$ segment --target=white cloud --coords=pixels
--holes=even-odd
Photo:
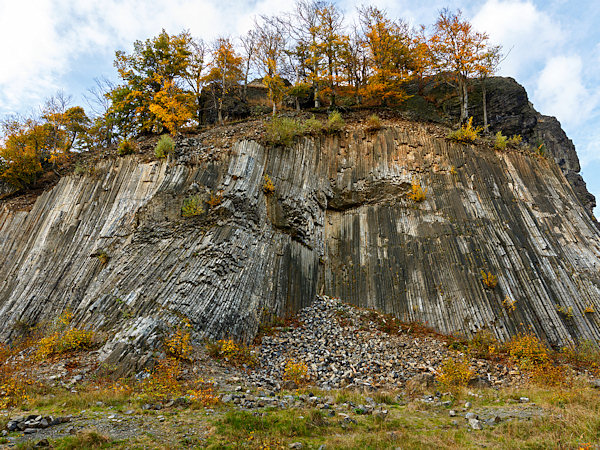
[[[492,42],[502,44],[504,53],[508,55],[501,65],[501,74],[519,78],[527,76],[533,65],[542,61],[554,54],[564,41],[566,35],[559,23],[555,22],[550,16],[542,12],[530,1],[508,0],[488,0],[473,18],[472,22],[475,28],[488,33]]]
[[[555,115],[566,127],[579,125],[589,119],[593,111],[598,105],[598,96],[590,92],[584,85],[582,78],[583,63],[581,57],[574,55],[570,56],[558,56],[549,59],[540,74],[534,94],[536,104],[541,111],[547,114]]]
[[[260,0],[256,2],[177,0],[168,1],[124,0],[34,0],[30,2],[4,1],[0,2],[0,42],[6,43],[0,47],[0,115],[14,111],[21,112],[28,107],[35,105],[61,87],[69,91],[66,80],[79,74],[92,72],[98,68],[78,66],[78,62],[85,57],[93,59],[93,55],[112,55],[116,49],[130,50],[134,41],[149,38],[158,34],[163,27],[170,33],[177,33],[185,29],[210,41],[219,36],[234,36],[246,30],[251,24],[254,13],[274,14],[291,6],[292,2],[279,2],[275,0]],[[89,77],[92,85],[91,78],[102,74],[97,72]]]

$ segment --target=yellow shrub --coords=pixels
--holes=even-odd
[[[174,333],[166,339],[164,343],[166,352],[168,355],[178,360],[190,360],[193,349],[191,343],[191,324],[188,319],[184,319],[182,323],[177,328]]]
[[[508,139],[507,143],[510,145],[514,146],[518,146],[522,141],[522,136],[520,135],[514,135],[509,138]]]
[[[235,366],[244,366],[251,367],[255,366],[258,362],[250,347],[242,343],[237,343],[230,339],[222,339],[217,342],[216,345],[208,345],[207,347],[211,355],[215,357],[224,359],[231,364]]]
[[[201,379],[196,381],[196,385],[193,389],[189,389],[187,392],[193,404],[196,405],[205,407],[214,405],[219,403],[219,399],[214,393],[213,388],[206,383]]]
[[[547,349],[541,341],[537,337],[532,334],[519,334],[511,339],[506,345],[508,353],[512,360],[521,368],[525,370],[531,370],[539,366],[549,363],[550,358]]]
[[[417,179],[413,178],[411,185],[411,191],[408,196],[412,200],[417,203],[424,201],[426,198],[427,188],[423,189],[421,185]]]
[[[275,187],[269,175],[268,174],[264,176],[264,179],[263,190],[266,195],[269,195],[275,192]]]
[[[593,314],[595,311],[593,304],[591,304],[587,306],[584,311],[585,314]]]
[[[50,356],[89,348],[92,344],[94,334],[92,331],[88,331],[76,328],[69,328],[73,315],[70,310],[65,310],[54,323],[51,328],[51,333],[46,336],[42,337],[39,341],[36,352],[37,359],[43,359]]]
[[[516,310],[516,305],[517,301],[512,299],[511,298],[507,296],[503,301],[502,303],[506,310],[510,312]]]
[[[497,276],[493,275],[490,271],[486,273],[483,269],[482,271],[481,269],[482,281],[485,285],[487,287],[491,289],[495,288],[497,286],[498,282]]]
[[[557,304],[556,307],[558,313],[562,316],[567,319],[572,319],[574,316],[573,310],[572,306],[566,307]]]
[[[308,369],[307,365],[301,361],[297,362],[293,360],[288,360],[285,365],[283,378],[286,380],[290,380],[299,385],[300,385],[307,381]]]
[[[469,367],[469,364],[467,360],[463,358],[454,358],[450,357],[445,359],[442,363],[439,371],[437,377],[439,383],[446,388],[466,386],[473,377],[474,373]]]
[[[142,398],[153,400],[162,400],[170,398],[174,396],[179,396],[183,394],[184,388],[182,384],[178,379],[181,373],[180,364],[175,358],[166,358],[159,360],[149,376],[142,381],[140,388]]]
[[[498,150],[503,150],[506,148],[507,144],[507,137],[503,135],[500,131],[498,131],[495,136],[494,148]]]
[[[455,141],[465,143],[475,143],[475,142],[479,136],[479,133],[484,129],[481,127],[473,127],[472,122],[474,117],[470,117],[466,123],[457,130],[449,134],[448,138]]]

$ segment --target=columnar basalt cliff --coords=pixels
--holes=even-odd
[[[525,150],[494,151],[488,146],[463,145],[446,141],[438,127],[407,122],[390,122],[385,129],[371,134],[355,126],[340,135],[301,139],[292,148],[268,148],[249,140],[238,141],[225,151],[211,153],[201,139],[180,138],[170,161],[142,162],[133,156],[103,161],[92,174],[66,177],[38,198],[31,211],[15,211],[5,206],[0,212],[0,314],[4,320],[0,338],[10,340],[22,325],[54,319],[64,308],[72,309],[77,324],[106,332],[109,338],[102,352],[107,361],[135,370],[159,343],[165,327],[187,316],[198,336],[252,339],[262,320],[289,314],[310,303],[318,293],[341,297],[344,301],[392,313],[407,321],[422,321],[445,333],[471,333],[486,327],[502,339],[520,331],[531,330],[554,345],[584,338],[600,339],[600,322],[596,313],[585,313],[587,307],[600,311],[600,234],[556,163]],[[185,199],[195,194],[205,201],[221,190],[222,202],[204,203],[204,214],[183,218],[180,210]],[[408,197],[413,181],[427,189],[425,201],[416,203]],[[482,283],[481,270],[497,275],[499,284],[491,290]],[[276,191],[264,193],[264,175],[271,177]],[[517,301],[514,312],[502,304],[506,298]]]

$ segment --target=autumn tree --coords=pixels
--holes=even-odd
[[[337,85],[344,80],[342,68],[343,66],[343,57],[347,55],[348,37],[344,32],[343,15],[335,5],[331,4],[318,5],[317,10],[318,25],[316,29],[317,47],[316,57],[321,57],[323,60],[320,65],[320,69],[315,69],[316,81],[324,85],[324,94],[329,96],[330,100],[330,106],[335,106],[336,90]]]
[[[166,128],[173,132],[192,117],[190,98],[182,88],[182,81],[190,61],[189,33],[170,36],[164,29],[157,37],[134,43],[133,53],[127,54],[121,51],[116,52],[115,65],[125,84],[114,89],[111,94],[112,104],[111,113],[115,118],[117,125],[131,132],[149,132],[160,133]]]
[[[297,0],[295,6],[293,13],[282,18],[286,26],[287,31],[296,44],[290,52],[295,58],[297,62],[297,72],[299,76],[295,84],[300,84],[301,80],[307,83],[311,88],[315,107],[320,107],[320,101],[319,97],[320,91],[321,68],[322,58],[318,33],[319,25],[319,10],[325,6],[325,2],[310,0]]]
[[[188,51],[188,62],[181,76],[185,85],[189,89],[185,92],[189,95],[189,108],[194,110],[192,111],[198,126],[202,125],[204,109],[202,95],[205,84],[205,79],[208,69],[209,47],[204,40],[197,38],[191,36],[189,32],[183,32],[182,36]]]
[[[409,28],[404,22],[396,22],[388,18],[385,12],[375,7],[371,6],[359,10],[360,20],[363,28],[365,44],[367,50],[370,73],[365,92],[368,98],[380,100],[384,106],[390,101],[396,103],[400,102],[406,98],[406,94],[403,88],[403,83],[409,79],[411,72],[412,56],[410,46],[410,35]]]
[[[236,54],[230,39],[226,38],[220,38],[215,42],[212,54],[212,60],[209,66],[210,70],[204,79],[209,87],[217,112],[219,123],[223,123],[223,111],[224,99],[232,95],[234,91],[238,90],[243,76],[242,67],[242,58]]]
[[[91,147],[107,147],[116,142],[118,137],[118,131],[113,116],[109,113],[112,107],[111,94],[115,88],[115,84],[106,77],[94,78],[95,85],[87,90],[87,92],[84,96],[92,116],[90,125],[87,131],[86,137]]]
[[[437,69],[448,74],[459,94],[461,110],[460,115],[461,124],[468,118],[468,79],[478,74],[491,48],[488,35],[484,33],[476,32],[468,20],[463,20],[461,11],[454,13],[447,9],[443,9],[440,14],[434,26],[434,33],[430,39],[430,49],[433,60]]]
[[[241,44],[243,63],[243,82],[242,99],[245,103],[247,101],[247,97],[249,77],[253,64],[255,60],[259,42],[259,31],[252,29],[239,38]]]
[[[286,88],[285,83],[281,75],[283,66],[285,62],[285,51],[286,49],[283,29],[277,21],[263,17],[261,22],[256,24],[256,59],[258,63],[258,68],[263,79],[263,83],[268,91],[268,96],[271,101],[273,115],[276,114],[277,105],[283,98]]]
[[[357,26],[354,26],[350,34],[341,59],[342,69],[345,74],[345,79],[351,88],[356,104],[360,104],[362,100],[362,94],[368,78],[368,71],[366,45],[364,37]]]

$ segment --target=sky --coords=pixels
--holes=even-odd
[[[133,42],[156,36],[163,28],[172,35],[188,29],[193,35],[209,41],[220,36],[237,36],[251,28],[255,15],[280,13],[292,8],[294,2],[286,0],[256,0],[246,1],[224,0],[0,0],[0,90],[0,116],[31,111],[60,89],[73,97],[73,103],[88,107],[83,96],[95,83],[93,79],[103,76],[116,81],[116,71],[112,66],[115,50],[131,51]],[[600,1],[596,0],[527,0],[447,1],[370,0],[369,4],[385,9],[391,17],[403,18],[412,24],[431,26],[442,8],[460,9],[479,31],[487,31],[493,43],[500,44],[507,55],[500,67],[499,74],[513,77],[526,88],[530,100],[538,111],[558,118],[567,134],[574,141],[582,166],[582,173],[590,191],[600,199],[600,74]],[[343,10],[349,21],[354,20],[356,6],[367,2],[356,0],[335,0],[336,4]]]

